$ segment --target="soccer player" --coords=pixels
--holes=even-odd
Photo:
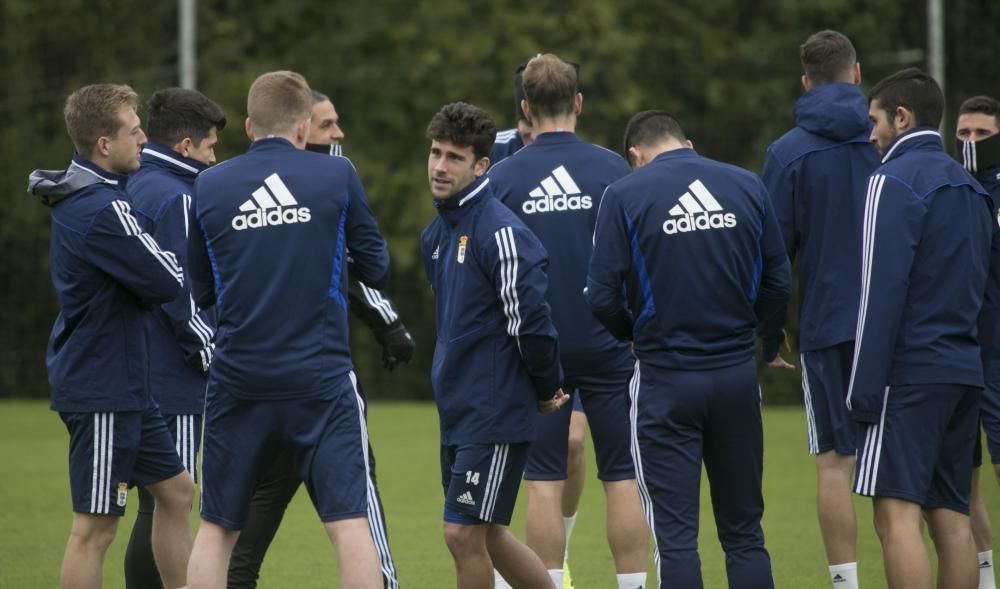
[[[808,451],[816,457],[817,489],[816,503],[831,581],[837,589],[857,589],[856,522],[851,492],[851,479],[854,468],[856,427],[845,406],[853,352],[861,273],[861,234],[866,179],[878,165],[878,153],[869,140],[870,126],[865,97],[860,88],[860,68],[852,42],[838,31],[825,30],[811,35],[801,47],[804,95],[794,104],[796,126],[768,147],[762,177],[772,199],[790,261],[799,256],[800,290],[799,314],[802,386],[806,408]],[[784,332],[772,329],[781,337],[765,342],[764,357],[773,367],[793,369],[777,352]],[[784,322],[784,311],[776,319]]]
[[[489,165],[488,153],[497,131],[487,112],[462,102],[445,105],[431,120],[426,133],[431,140],[428,168],[430,188],[439,214],[421,234],[421,253],[436,300],[437,337],[431,378],[440,417],[442,483],[445,491],[444,538],[455,562],[458,588],[493,587],[494,567],[515,587],[549,589],[553,586],[538,556],[512,536],[508,529],[530,443],[535,436],[535,412],[556,412],[569,398],[562,390],[557,337],[545,299],[548,260],[544,247],[519,219],[493,197],[490,179],[482,177]]]
[[[155,92],[149,99],[147,117],[148,142],[143,148],[139,170],[128,180],[127,189],[133,208],[144,228],[160,246],[176,253],[181,268],[186,267],[189,212],[194,181],[198,173],[216,162],[214,151],[218,132],[224,128],[226,120],[220,107],[202,94],[191,89],[171,88]],[[150,395],[159,406],[183,465],[197,479],[197,452],[200,445],[202,414],[205,402],[206,373],[214,352],[214,320],[209,314],[197,308],[191,296],[189,280],[185,280],[183,291],[173,301],[155,306],[146,318],[150,355],[156,359],[149,367]],[[154,562],[151,546],[153,497],[140,487],[138,512],[125,556],[125,575],[127,588],[160,587],[160,578]]]
[[[498,132],[489,156],[491,166],[514,154],[523,147],[532,143],[533,139],[533,125],[526,117],[521,107],[523,97],[522,73],[527,64],[520,64],[516,70],[514,80],[514,108],[516,127]]]
[[[960,107],[956,127],[958,149],[964,166],[990,194],[1000,222],[1000,103],[988,96],[976,96],[965,101]],[[1000,343],[997,332],[1000,327],[1000,232],[994,227],[991,250],[989,277],[979,324],[979,336],[984,365],[985,390],[980,400],[981,420],[985,430],[996,477],[1000,481],[1000,392]],[[973,465],[970,504],[971,526],[978,554],[980,580],[978,589],[995,589],[991,523],[979,488],[980,468],[982,461],[981,441],[978,435]]]
[[[625,130],[625,148],[635,172],[608,187],[602,200],[587,281],[587,296],[594,313],[617,339],[631,342],[637,359],[630,387],[633,452],[648,523],[654,533],[660,586],[681,589],[702,587],[697,543],[701,466],[703,461],[710,481],[712,504],[731,588],[773,588],[770,562],[761,528],[762,426],[754,353],[755,326],[765,326],[786,304],[790,290],[789,265],[772,205],[762,181],[753,173],[697,155],[675,119],[660,110],[636,113]],[[776,335],[761,331],[762,338]]]
[[[551,280],[547,297],[560,338],[561,363],[566,372],[566,387],[581,397],[594,442],[600,478],[607,498],[607,537],[615,564],[620,589],[631,589],[644,586],[648,536],[642,513],[630,449],[626,389],[633,361],[627,344],[617,341],[590,315],[583,293],[598,207],[606,186],[629,173],[628,164],[616,153],[580,140],[573,131],[583,103],[576,67],[549,53],[531,59],[523,72],[524,100],[521,105],[534,130],[535,141],[490,169],[489,176],[496,194],[539,238],[552,259]],[[525,472],[528,491],[526,541],[540,555],[557,587],[563,587],[566,529],[563,522],[562,500],[567,471],[567,446],[571,409],[540,419],[538,440],[531,448]]]
[[[912,67],[884,78],[871,89],[868,114],[874,123],[871,138],[883,155],[882,164],[869,179],[865,208],[861,294],[854,363],[846,402],[853,418],[860,423],[854,492],[873,498],[874,525],[881,542],[887,579],[891,588],[923,589],[932,587],[930,563],[922,541],[920,513],[923,509],[938,556],[938,587],[975,588],[977,580],[976,552],[969,525],[969,493],[983,371],[976,330],[989,264],[993,210],[988,196],[960,165],[944,153],[938,129],[945,103],[935,79]]]
[[[161,248],[137,221],[124,188],[129,174],[139,169],[141,149],[146,140],[137,113],[137,94],[125,85],[99,84],[82,87],[68,97],[64,112],[67,130],[76,150],[68,170],[32,172],[28,189],[51,208],[50,267],[60,309],[48,343],[47,360],[52,409],[58,411],[70,434],[69,463],[74,518],[61,569],[62,587],[100,588],[103,559],[125,508],[129,487],[136,485],[147,489],[157,502],[153,516],[153,552],[166,588],[185,586],[191,539],[189,516],[194,490],[192,478],[185,470],[163,418],[150,395],[148,343],[144,323],[148,306],[173,302],[183,292],[184,274],[174,254]]]
[[[246,523],[233,550],[228,570],[228,589],[252,589],[256,587],[263,559],[279,527],[287,506],[303,482],[295,469],[291,454],[287,451],[272,461],[258,482],[252,498]],[[397,309],[386,293],[372,288],[349,276],[348,297],[350,310],[370,328],[383,349],[383,364],[390,372],[400,363],[406,363],[412,358],[415,348],[414,340],[399,317]],[[343,156],[341,142],[345,136],[339,124],[339,116],[330,99],[316,90],[312,90],[312,112],[310,128],[306,140],[306,150],[329,155]],[[379,557],[385,589],[398,589],[399,584],[388,544],[388,533],[376,482],[374,453],[369,442],[368,449],[369,469],[373,502],[369,502],[369,524]],[[358,394],[364,399],[364,391],[358,381]]]
[[[191,589],[225,587],[230,553],[246,520],[249,502],[262,469],[287,448],[336,550],[342,586],[369,588],[382,587],[378,558],[368,526],[369,469],[363,399],[358,394],[348,345],[346,256],[349,248],[359,278],[379,288],[388,279],[389,257],[357,175],[349,160],[304,151],[312,110],[311,91],[305,79],[292,71],[263,73],[252,85],[248,94],[246,131],[253,141],[247,153],[201,173],[195,184],[193,234],[189,244],[190,271],[198,305],[215,303],[217,323],[216,356],[210,368],[203,445],[201,522],[188,572]]]

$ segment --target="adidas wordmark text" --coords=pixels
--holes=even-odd
[[[679,203],[669,210],[671,217],[663,223],[663,231],[669,235],[694,231],[736,227],[737,222],[734,213],[725,213],[723,207],[701,181],[697,179],[689,185],[689,191],[678,198]]]
[[[233,228],[238,231],[249,229],[255,229],[269,226],[310,222],[312,213],[308,207],[299,207],[297,201],[278,175],[274,173],[265,179],[264,185],[255,190],[250,198],[238,208],[243,214],[235,215],[231,223]]]

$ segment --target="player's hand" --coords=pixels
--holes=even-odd
[[[789,363],[780,355],[776,355],[774,359],[767,363],[768,366],[773,368],[789,370],[795,370],[795,365]]]
[[[382,359],[384,368],[391,371],[401,363],[407,363],[412,359],[415,349],[415,343],[411,335],[404,325],[401,322],[398,326],[384,333],[376,334],[376,338],[383,347]]]
[[[788,363],[779,353],[772,360],[767,363],[769,367],[788,370],[795,370],[795,365]],[[790,347],[786,339],[780,345],[780,351],[787,353],[790,353]]]
[[[569,400],[570,396],[564,392],[562,388],[559,388],[550,400],[538,402],[538,410],[543,414],[553,413],[559,409]]]

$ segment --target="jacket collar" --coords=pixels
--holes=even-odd
[[[466,213],[492,194],[492,190],[489,186],[490,179],[485,174],[448,199],[434,199],[434,204],[440,216],[452,226],[456,225]]]
[[[551,131],[549,132],[545,132],[536,136],[533,142],[542,145],[563,143],[570,142],[579,142],[580,140],[574,132],[570,131]]]
[[[192,158],[188,158],[169,148],[153,142],[148,142],[143,149],[141,162],[143,166],[150,165],[165,169],[174,174],[188,179],[192,179],[209,166]]]
[[[283,148],[296,149],[294,145],[288,140],[282,137],[270,136],[269,137],[258,139],[252,142],[248,150],[250,152],[265,149]]]
[[[653,160],[653,162],[663,161],[673,159],[687,157],[697,157],[698,155],[693,148],[677,148],[658,154]]]
[[[924,151],[942,151],[943,147],[942,140],[939,132],[935,128],[927,126],[921,126],[910,130],[897,137],[890,146],[880,162],[884,164],[893,159],[897,158],[906,152],[919,150]]]
[[[71,168],[75,168],[94,176],[104,183],[117,186],[123,189],[127,179],[127,175],[110,172],[104,169],[78,153],[74,153],[70,166]]]

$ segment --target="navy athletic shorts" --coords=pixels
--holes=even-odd
[[[178,454],[185,469],[191,474],[196,482],[198,478],[198,455],[201,440],[203,416],[199,414],[164,414],[163,418],[174,442],[175,449]]]
[[[71,494],[74,512],[88,514],[107,514],[120,516],[124,514],[129,488],[133,486],[143,487],[169,479],[185,471],[157,405],[142,411],[91,413],[59,413],[70,435],[69,461]]]
[[[440,453],[442,482],[445,498],[443,519],[447,522],[465,525],[476,525],[486,523],[509,525],[518,493],[530,442],[513,443],[442,445]]]
[[[582,407],[591,431],[597,465],[598,479],[605,481],[614,481],[635,479],[635,471],[630,450],[628,382],[631,377],[633,360],[629,357],[626,364],[607,374],[592,375],[567,375],[563,389],[582,401]],[[573,408],[568,404],[553,414],[541,416],[537,421],[537,435],[529,453],[524,478],[528,480],[565,480],[567,475],[569,422]]]
[[[296,472],[304,483],[321,520],[327,522],[368,516],[367,485],[369,478],[368,445],[362,398],[357,394],[355,374],[351,372],[328,394],[298,400],[258,401],[238,399],[217,384],[209,386],[205,417],[202,474],[201,518],[231,530],[242,529],[246,519],[251,496],[262,473],[282,450],[290,451]]]
[[[953,384],[925,384],[888,387],[880,423],[868,424],[858,432],[858,454],[855,472],[854,492],[864,496],[901,498],[918,504],[925,509],[945,508],[968,515],[971,473],[978,421],[980,388]]]
[[[847,342],[819,350],[804,352],[800,355],[802,382],[807,424],[808,451],[815,455],[833,450],[842,455],[856,455],[857,426],[846,408],[846,398],[853,362],[854,342]]]

